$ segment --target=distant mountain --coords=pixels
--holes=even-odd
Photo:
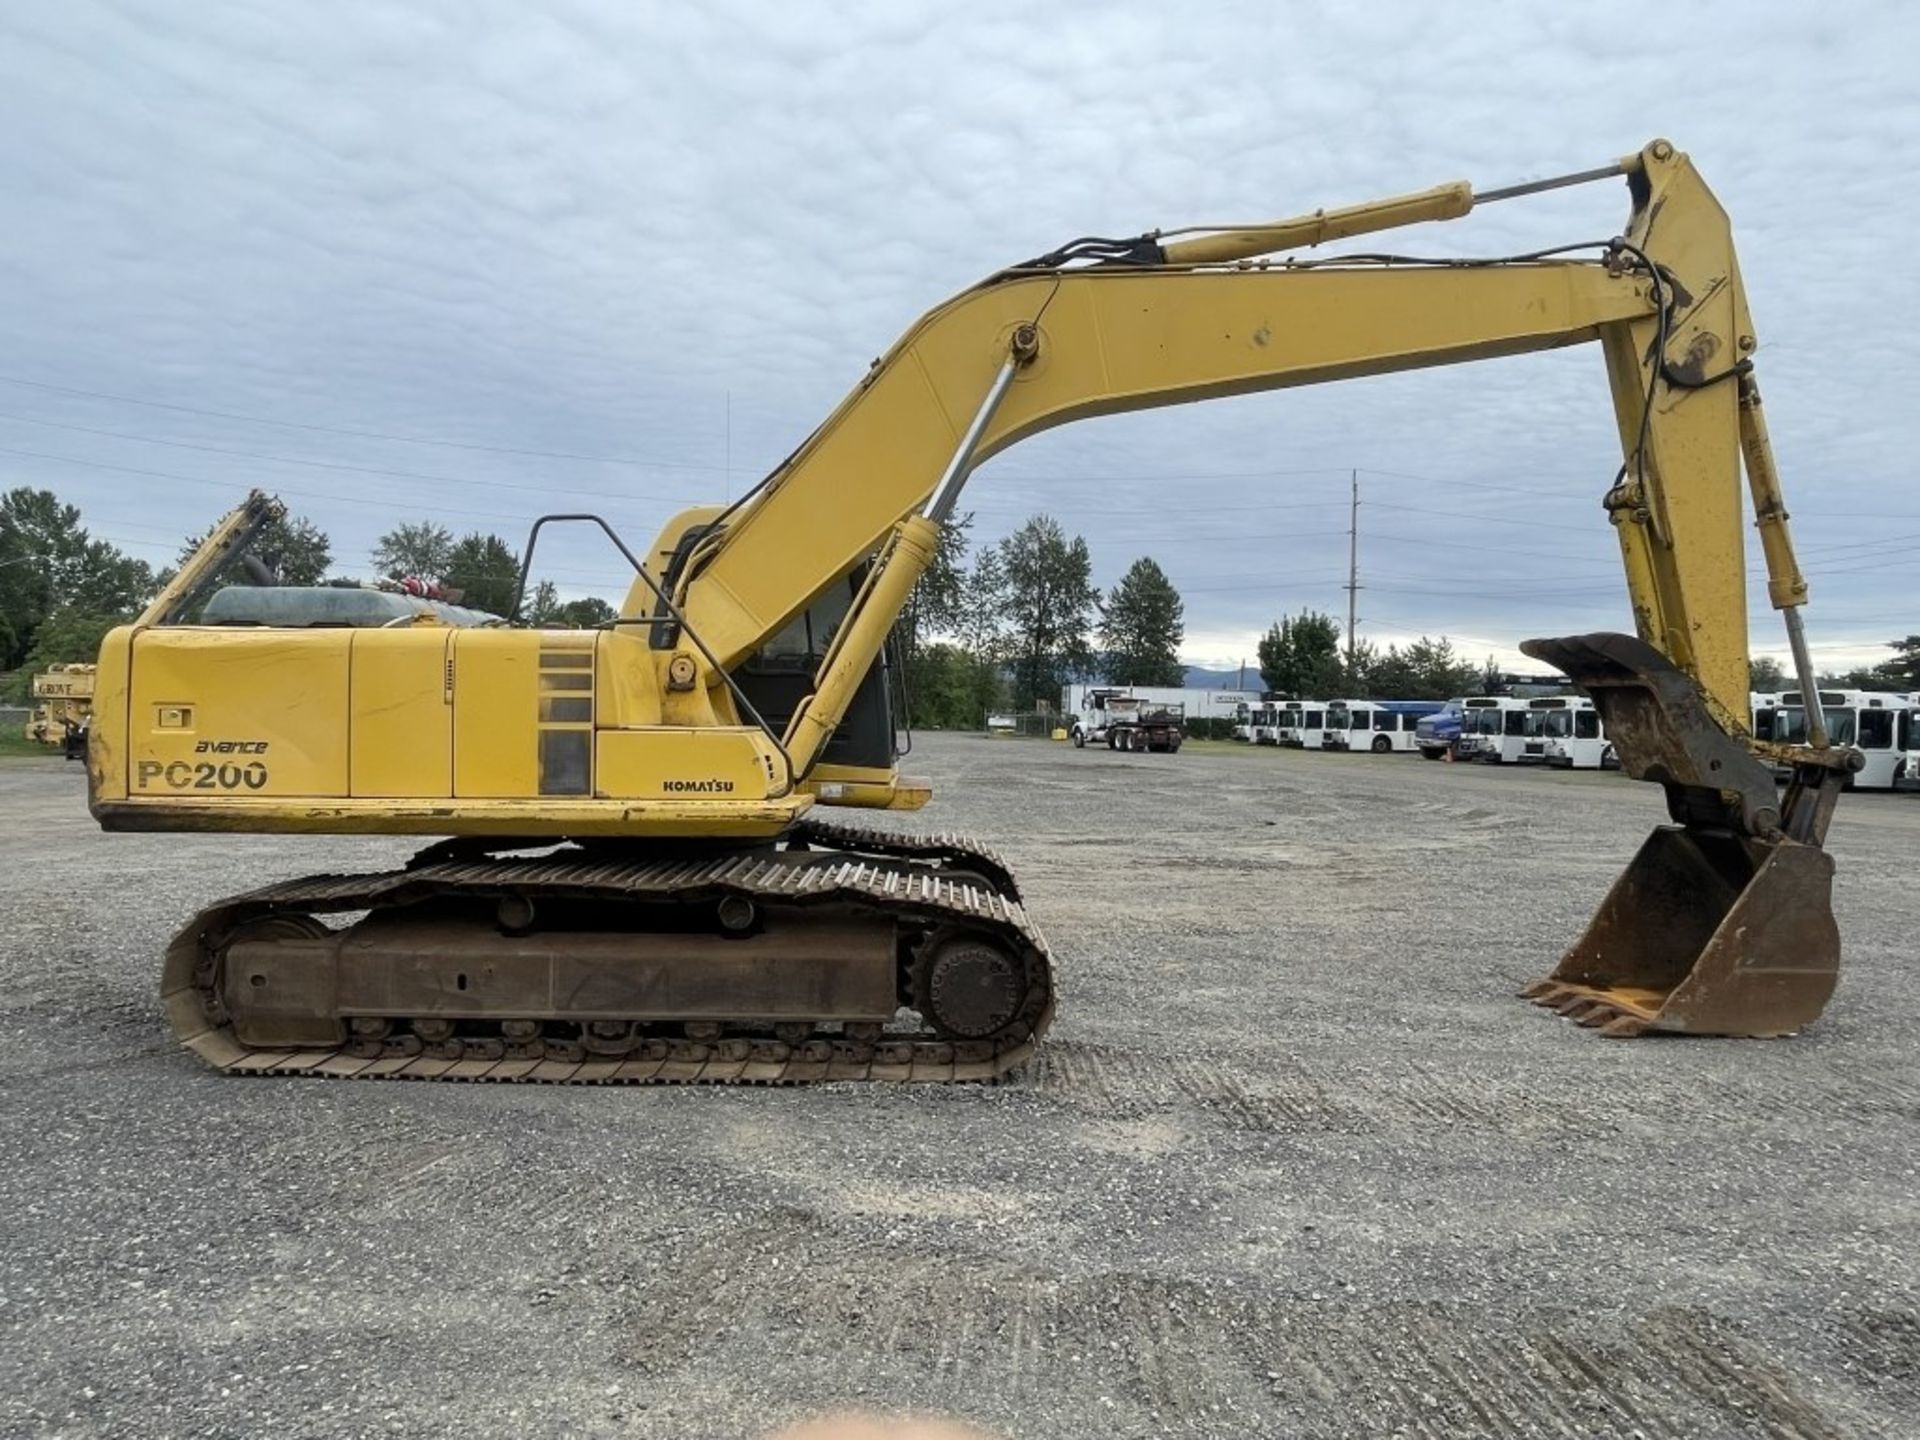
[[[1218,670],[1187,666],[1185,670],[1184,686],[1193,689],[1226,689],[1243,688],[1259,690],[1262,683],[1257,668],[1249,666],[1243,676],[1239,669]]]

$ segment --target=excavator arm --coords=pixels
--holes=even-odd
[[[1828,859],[1819,847],[1849,760],[1816,727],[1811,748],[1765,756],[1793,770],[1785,801],[1747,739],[1748,647],[1741,485],[1743,458],[1775,606],[1781,610],[1815,728],[1818,696],[1798,615],[1808,593],[1794,558],[1750,356],[1757,347],[1726,215],[1684,154],[1658,140],[1617,166],[1567,179],[1625,175],[1634,204],[1624,234],[1604,244],[1493,262],[1423,261],[1384,253],[1273,264],[1263,257],[1284,247],[1469,213],[1475,200],[1465,184],[1294,220],[1173,241],[1082,242],[999,275],[928,314],[879,362],[828,421],[725,523],[705,528],[680,581],[686,620],[726,664],[745,656],[825,585],[872,555],[875,566],[783,740],[797,776],[810,773],[918,578],[972,466],[1033,433],[1086,416],[1600,342],[1624,458],[1602,503],[1617,531],[1637,633],[1532,641],[1523,647],[1593,693],[1628,773],[1663,784],[1676,826],[1655,834],[1556,973],[1529,993],[1615,1035],[1659,1028],[1777,1034],[1822,1009],[1838,969]]]

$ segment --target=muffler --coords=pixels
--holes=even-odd
[[[1525,988],[1522,995],[1614,1038],[1660,1031],[1708,1035],[1768,1037],[1789,1034],[1820,1016],[1838,981],[1839,938],[1831,907],[1832,862],[1821,847],[1839,788],[1860,757],[1854,751],[1798,750],[1782,755],[1794,772],[1783,801],[1770,767],[1716,719],[1699,685],[1652,646],[1632,636],[1605,633],[1523,642],[1522,652],[1561,671],[1592,698],[1625,772],[1663,785],[1674,824],[1655,828],[1551,976]]]

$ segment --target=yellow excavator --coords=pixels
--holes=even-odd
[[[1663,140],[1599,169],[1477,194],[1466,183],[1271,223],[1077,240],[993,275],[921,317],[793,454],[739,501],[682,512],[638,555],[596,515],[544,516],[529,534],[522,581],[546,527],[598,525],[636,577],[618,620],[588,632],[509,628],[407,596],[217,584],[280,506],[258,492],[224,520],[151,608],[101,647],[89,760],[91,812],[107,830],[358,833],[445,836],[390,873],[311,876],[222,900],[191,919],[165,956],[163,998],[178,1037],[212,1065],[233,1072],[583,1082],[985,1079],[1019,1065],[1050,1023],[1051,958],[1005,863],[973,842],[826,819],[829,808],[918,809],[930,787],[898,774],[885,642],[974,466],[1031,434],[1085,416],[1599,342],[1624,458],[1602,501],[1621,548],[1637,635],[1593,634],[1524,645],[1591,693],[1626,771],[1664,786],[1669,810],[1535,998],[1607,1033],[1787,1034],[1822,1012],[1839,969],[1824,834],[1853,753],[1828,744],[1799,617],[1807,592],[1791,549],[1751,359],[1757,344],[1724,212],[1685,155]],[[1464,216],[1479,205],[1612,176],[1626,180],[1631,215],[1620,237],[1484,261],[1312,250],[1347,237]],[[1782,611],[1809,715],[1807,746],[1763,745],[1747,734],[1748,656],[1741,483],[1743,461],[1775,606]]]

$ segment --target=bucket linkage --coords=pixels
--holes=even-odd
[[[1520,993],[1610,1037],[1630,1037],[1656,1031],[1763,1038],[1791,1033],[1820,1015],[1838,980],[1839,938],[1831,907],[1832,861],[1821,846],[1839,791],[1861,757],[1853,750],[1767,747],[1767,753],[1792,769],[1783,798],[1768,762],[1716,720],[1699,685],[1650,644],[1624,634],[1600,633],[1524,642],[1522,652],[1563,672],[1592,698],[1625,772],[1663,785],[1672,821],[1653,830],[1552,975]]]

